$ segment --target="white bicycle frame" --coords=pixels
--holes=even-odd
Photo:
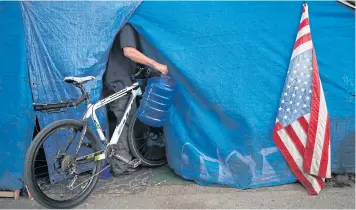
[[[118,142],[124,126],[133,104],[137,96],[142,95],[142,92],[138,82],[135,82],[134,84],[121,90],[121,91],[115,93],[101,100],[94,104],[89,103],[87,106],[88,108],[84,116],[83,120],[86,121],[91,117],[96,128],[96,130],[99,136],[100,140],[106,144],[111,145],[117,144]],[[95,113],[97,109],[102,107],[116,100],[118,100],[122,97],[131,93],[131,96],[128,103],[123,116],[120,122],[116,127],[112,136],[108,143],[104,134],[97,117]],[[105,153],[96,156],[95,160],[100,160],[105,159]]]

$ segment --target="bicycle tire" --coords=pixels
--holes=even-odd
[[[49,125],[39,132],[34,139],[28,150],[26,155],[24,175],[25,175],[25,182],[27,186],[29,191],[35,200],[40,204],[48,208],[59,208],[63,209],[68,208],[72,208],[79,205],[85,201],[87,197],[91,194],[95,187],[99,179],[99,175],[94,176],[86,188],[77,198],[68,200],[62,201],[55,200],[46,196],[42,191],[38,185],[35,178],[34,166],[34,162],[36,158],[36,155],[44,141],[57,130],[62,127],[67,127],[74,128],[80,131],[83,126],[83,122],[75,120],[60,120]],[[88,128],[86,133],[86,137],[90,142],[92,144],[92,148],[95,152],[100,150],[100,146],[98,138],[95,135],[92,130]],[[95,161],[95,172],[98,172],[101,168],[101,161]]]
[[[151,167],[156,167],[161,166],[167,163],[167,160],[165,156],[164,159],[158,160],[150,160],[144,157],[139,151],[135,143],[134,131],[134,127],[136,122],[139,122],[139,120],[137,117],[137,115],[134,115],[131,120],[129,126],[128,142],[129,144],[130,150],[133,156],[138,159],[141,160],[141,164],[142,166]]]

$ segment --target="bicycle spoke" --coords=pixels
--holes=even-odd
[[[38,174],[34,177],[36,177],[44,175],[49,174],[47,171],[46,173]]]
[[[37,182],[41,184],[45,184],[50,182],[50,179],[48,175],[47,177],[39,180]],[[44,182],[45,178],[47,180],[48,181]]]
[[[149,156],[150,158],[153,150],[153,147],[150,147],[150,150],[148,158]]]
[[[37,169],[47,167],[49,165],[46,165],[42,166],[36,167],[33,169]]]
[[[141,141],[146,139],[143,137],[142,138],[138,138],[134,140],[136,141]]]
[[[145,157],[148,158],[149,158],[152,151],[152,147],[149,147],[148,153],[147,151],[144,156]],[[148,156],[146,157],[146,154],[148,154]]]
[[[94,184],[97,180],[100,169],[100,162],[95,162],[95,157],[104,151],[98,151],[95,146],[96,142],[92,141],[87,135],[83,126],[77,122],[68,120],[67,122],[61,122],[47,131],[47,135],[43,135],[45,139],[40,139],[39,144],[32,148],[33,156],[31,162],[31,168],[27,168],[27,172],[31,170],[32,183],[38,186],[35,190],[42,193],[42,197],[48,199],[52,199],[59,202],[70,202],[78,199],[87,192],[93,188],[87,188]],[[43,145],[49,145],[53,148],[48,148]],[[79,157],[79,162],[77,157]]]
[[[138,148],[138,151],[140,151],[143,147],[143,151],[146,147],[147,145],[148,144],[144,143]]]
[[[35,160],[35,162],[48,162],[45,160]]]

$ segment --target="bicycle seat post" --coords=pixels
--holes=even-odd
[[[70,84],[72,84],[74,85],[81,90],[82,95],[81,98],[80,96],[81,100],[79,103],[85,99],[86,103],[89,104],[90,104],[89,97],[90,99],[90,97],[89,93],[86,92],[83,86],[83,84],[84,84],[90,81],[95,79],[96,78],[92,76],[80,77],[75,77],[69,76],[64,78],[64,81]]]
[[[75,86],[81,90],[82,95],[85,95],[85,100],[87,105],[88,104],[90,103],[89,98],[89,92],[88,94],[82,84],[78,83],[73,83]]]

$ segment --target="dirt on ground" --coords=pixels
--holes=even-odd
[[[333,174],[331,179],[327,179],[326,182],[326,186],[331,187],[341,188],[346,187],[354,186],[355,184],[355,174],[351,174],[351,173],[349,174]]]

